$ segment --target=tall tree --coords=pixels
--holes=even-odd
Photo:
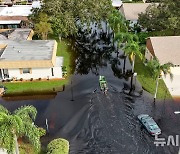
[[[173,73],[172,75],[170,68],[174,66],[173,64],[169,62],[170,63],[160,64],[160,63],[156,57],[152,60],[150,61],[149,61],[147,66],[149,67],[152,73],[153,78],[156,79],[156,87],[154,95],[154,102],[155,102],[157,95],[158,90],[159,80],[160,79],[162,75],[163,75],[167,76],[165,75],[169,74],[172,81],[173,77]]]
[[[41,13],[40,13],[38,17],[37,23],[35,25],[34,30],[35,28],[35,33],[36,33],[44,40],[46,40],[48,36],[49,33],[52,33],[51,24],[50,25],[49,20],[47,14]]]
[[[134,42],[138,42],[138,38],[137,35],[132,34],[128,33],[124,33],[120,32],[121,33],[117,33],[115,39],[116,43],[117,41],[118,48],[123,50],[124,51],[123,60],[124,58],[123,73],[125,73],[126,59],[127,55],[125,49],[127,44],[133,43]]]
[[[171,33],[168,34],[173,35],[179,35],[180,33],[180,1],[178,0],[161,0],[159,4],[155,4],[147,8],[146,12],[139,15],[139,24],[151,31],[162,31],[162,30],[166,31],[170,31]]]
[[[39,12],[43,12],[47,14],[49,17],[52,27],[53,31],[56,35],[60,35],[64,37],[75,35],[78,31],[78,26],[77,22],[81,22],[81,25],[85,23],[88,25],[92,22],[105,20],[111,11],[112,7],[112,3],[111,0],[103,0],[99,1],[95,0],[84,0],[86,1],[78,0],[45,0],[40,10],[34,10],[31,19],[35,21],[34,14],[36,17]]]
[[[134,41],[129,43],[125,46],[125,49],[124,49],[127,56],[129,56],[132,63],[132,72],[131,81],[131,85],[129,93],[131,93],[133,89],[133,82],[134,70],[135,60],[135,56],[139,56],[142,60],[142,55],[140,51],[139,46],[137,42]]]
[[[33,144],[36,150],[39,151],[41,147],[40,141],[40,137],[45,134],[45,130],[39,128],[32,122],[35,120],[37,112],[36,108],[35,108],[32,106],[26,106],[19,108],[12,113],[11,113],[5,108],[1,105],[0,106],[0,146],[6,149],[8,153],[14,153],[19,154],[19,148],[17,139],[20,137],[26,137],[31,144]]]
[[[124,17],[118,10],[114,9],[113,9],[111,14],[109,15],[108,20],[109,23],[112,30],[113,30],[114,34],[122,32],[127,32],[128,28],[127,30],[126,22]]]

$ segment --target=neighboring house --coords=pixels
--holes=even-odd
[[[17,28],[19,29],[4,30],[1,32],[0,33],[0,40],[8,40],[6,39],[13,40],[32,40],[33,35],[34,33],[32,29],[27,29]]]
[[[126,20],[130,21],[131,24],[129,25],[134,26],[132,25],[137,24],[139,14],[143,12],[144,13],[146,11],[147,7],[151,5],[153,3],[122,3],[124,4],[120,7],[120,11],[124,16]]]
[[[40,6],[40,2],[38,3],[36,2],[35,4],[34,1],[32,5],[14,5],[11,7],[0,7],[0,29],[4,29],[19,28],[24,28],[28,26],[28,17],[32,12],[32,8],[39,8]]]
[[[147,60],[151,60],[152,58],[156,56],[161,64],[164,64],[170,62],[174,64],[174,67],[170,69],[173,75],[173,79],[172,82],[169,76],[165,77],[163,75],[163,78],[172,96],[180,96],[180,36],[163,36],[161,37],[151,37],[147,39],[146,45],[146,49],[145,56]]]
[[[120,9],[121,5],[122,5],[122,1],[120,0],[112,0],[112,6],[118,9]]]
[[[18,80],[27,80],[32,79],[30,80],[39,79],[58,79],[62,78],[62,69],[63,59],[62,57],[58,57],[56,56],[57,48],[57,42],[54,40],[0,40],[0,78],[3,80],[9,79]]]

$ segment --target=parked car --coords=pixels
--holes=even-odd
[[[161,134],[161,130],[157,124],[153,119],[153,118],[146,114],[141,114],[137,116],[139,117],[138,118],[142,124],[152,136]]]

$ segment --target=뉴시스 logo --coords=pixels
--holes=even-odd
[[[154,144],[157,146],[165,146],[165,145],[169,146],[170,145],[175,146],[179,146],[179,141],[180,143],[179,139],[179,135],[175,135],[175,137],[171,135],[168,136],[167,140],[164,138],[159,138],[158,135],[155,135],[155,139]]]

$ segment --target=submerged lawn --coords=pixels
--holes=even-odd
[[[156,86],[156,81],[151,77],[151,73],[149,69],[144,65],[138,56],[136,57],[135,68],[136,73],[137,71],[138,76],[137,76],[139,81],[141,84],[143,88],[144,89],[150,93],[154,95]],[[163,80],[161,80],[163,79],[159,80],[159,84],[157,96],[158,99],[162,99],[166,98],[171,99],[172,97],[169,92]]]
[[[60,80],[56,80],[38,81],[30,81],[24,82],[10,83],[12,82],[3,83],[3,84],[7,89],[6,93],[8,94],[21,93],[28,93],[45,92],[43,91],[51,92],[59,88],[63,85],[68,83],[68,81],[70,70],[70,54],[69,49],[70,49],[67,41],[58,41],[57,57],[58,56],[62,56],[64,57],[64,61],[63,65],[67,67],[68,77],[65,79]]]

